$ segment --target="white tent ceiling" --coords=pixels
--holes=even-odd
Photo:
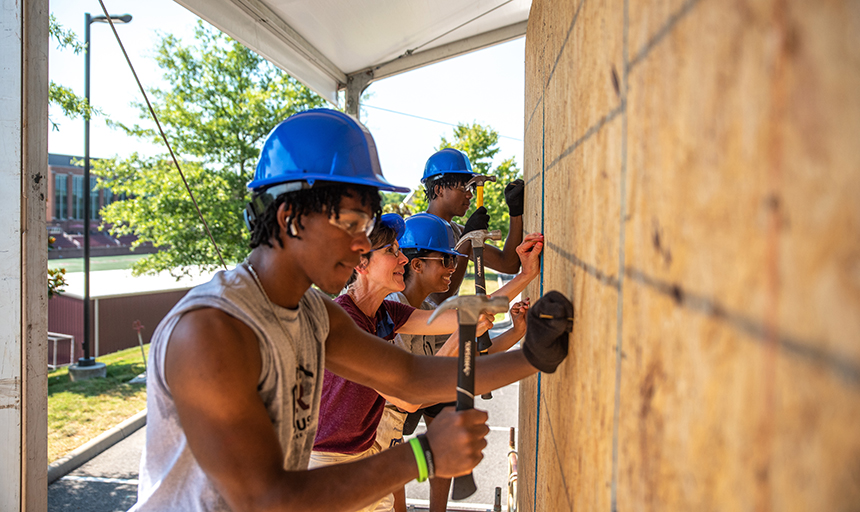
[[[532,0],[175,0],[180,4],[283,69],[331,102],[337,103],[337,91],[354,82],[349,94],[358,94],[368,82],[523,36]]]

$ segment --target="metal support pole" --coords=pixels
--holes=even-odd
[[[84,294],[83,303],[84,307],[83,338],[82,342],[83,358],[78,360],[78,366],[87,367],[95,365],[95,360],[90,353],[91,330],[90,295],[90,228],[92,192],[90,181],[90,156],[89,152],[90,146],[90,122],[89,115],[84,115],[84,187],[85,192],[84,209]],[[108,17],[101,15],[92,17],[89,13],[85,13],[85,65],[84,82],[85,96],[88,107],[90,103],[90,66],[91,48],[90,25],[95,22],[108,23]],[[131,15],[126,14],[121,16],[110,16],[114,23],[122,24],[129,23],[132,19]]]
[[[91,203],[89,139],[90,127],[89,115],[84,115],[84,167],[83,188],[85,192],[84,207],[84,294],[83,302],[84,314],[82,347],[84,357],[78,360],[78,366],[93,366],[95,361],[90,355],[90,341],[91,329],[90,306],[90,231]],[[91,53],[90,34],[90,27],[92,20],[90,13],[85,13],[85,59],[84,88],[87,105],[90,105],[90,57]]]
[[[346,99],[346,113],[351,115],[358,119],[360,118],[360,101],[361,95],[373,79],[373,72],[369,70],[347,76]]]

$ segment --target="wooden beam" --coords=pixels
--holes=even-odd
[[[48,183],[51,176],[48,170],[48,100],[49,0],[30,0],[23,3],[24,12],[23,79],[22,96],[22,173],[21,193],[23,221],[21,228],[22,314],[21,325],[24,349],[22,353],[23,397],[22,482],[22,511],[43,511],[47,509],[47,310],[47,233],[46,226]]]
[[[47,509],[47,296],[47,235],[45,226],[47,182],[48,1],[44,0],[20,1],[0,0],[0,91],[0,189],[7,191],[7,196],[0,204],[0,215],[4,220],[0,227],[0,322],[5,327],[0,333],[0,510],[18,511],[43,510]]]

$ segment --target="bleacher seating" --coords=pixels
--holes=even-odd
[[[52,250],[65,250],[82,249],[84,241],[84,235],[81,233],[76,233],[74,229],[80,225],[71,225],[68,231],[63,231],[61,227],[57,226],[49,226],[49,235],[55,239]],[[91,231],[90,236],[90,248],[109,248],[130,247],[132,243],[136,241],[138,237],[132,234],[115,237],[111,236],[106,230],[99,231]],[[147,243],[142,246],[147,249],[152,247],[152,243]]]
[[[137,236],[132,234],[128,234],[130,235],[122,235],[116,238],[119,243],[124,246],[130,246],[136,239],[137,241]]]
[[[52,248],[61,250],[64,249],[73,249],[81,247],[73,241],[73,240],[64,233],[57,235],[53,235],[55,240]]]
[[[90,233],[90,247],[114,247],[119,245],[117,241],[112,238],[108,235],[104,233],[98,232],[100,233]]]

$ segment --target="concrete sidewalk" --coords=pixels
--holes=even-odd
[[[134,433],[146,424],[146,409],[138,413],[74,450],[62,458],[49,465],[48,470],[48,485],[71,472],[103,452]]]

